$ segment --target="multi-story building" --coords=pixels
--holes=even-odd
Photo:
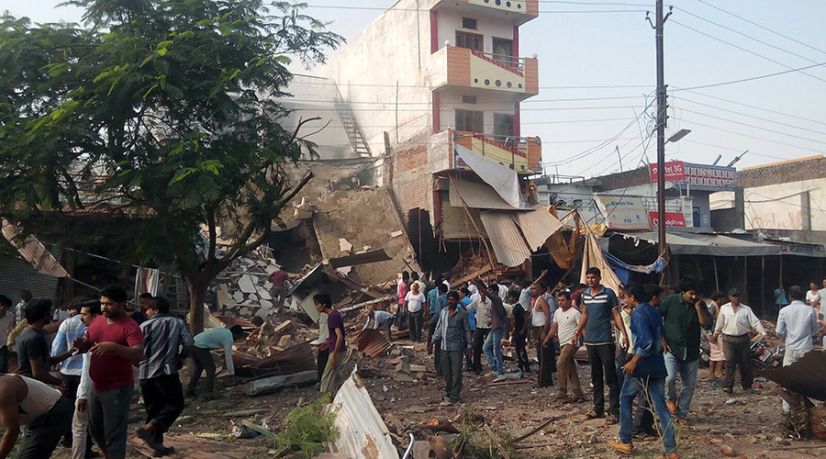
[[[364,140],[373,156],[383,151],[391,153],[388,180],[410,229],[410,236],[422,256],[427,259],[428,248],[445,247],[455,242],[485,238],[491,218],[482,216],[488,210],[529,212],[536,203],[528,177],[541,172],[541,140],[522,131],[520,121],[520,102],[539,93],[538,59],[520,56],[520,25],[537,17],[539,0],[399,0],[335,55],[322,73],[336,84],[347,113],[343,117],[355,143]]]

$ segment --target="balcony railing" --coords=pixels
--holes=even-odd
[[[513,93],[520,100],[539,93],[538,63],[536,58],[524,58],[483,52],[466,48],[451,46],[445,46],[432,55],[433,63],[431,69],[433,89],[446,86],[468,87]]]
[[[484,157],[491,159],[522,174],[531,174],[541,171],[541,141],[536,137],[526,137],[506,136],[459,131],[451,131],[453,141]]]
[[[472,54],[484,60],[523,77],[525,76],[525,59],[520,57],[491,53],[482,52],[477,50],[471,50]]]

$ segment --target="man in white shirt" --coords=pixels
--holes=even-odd
[[[556,401],[565,403],[569,401],[580,402],[585,401],[578,375],[575,355],[579,345],[574,343],[574,339],[579,322],[581,318],[581,313],[573,307],[570,292],[562,290],[557,295],[557,303],[559,307],[554,313],[550,332],[546,338],[544,345],[548,345],[554,337],[558,337],[558,341],[560,345],[560,355],[557,363],[559,394]],[[570,385],[573,395],[573,399],[568,398],[567,389]]]
[[[738,365],[740,366],[741,383],[745,392],[752,393],[752,384],[753,380],[750,344],[759,341],[765,336],[765,330],[760,321],[748,306],[740,302],[740,292],[736,289],[732,289],[729,293],[730,302],[721,307],[715,328],[714,340],[722,334],[724,352],[726,359],[724,391],[730,395],[733,391],[735,372]],[[752,340],[749,335],[753,329],[757,334]]]
[[[816,314],[813,308],[803,302],[803,290],[798,286],[792,286],[788,292],[791,303],[780,310],[775,334],[785,339],[784,344],[785,349],[783,366],[789,366],[801,358],[813,348],[813,336],[820,328]],[[780,427],[789,433],[805,434],[806,429],[806,421],[807,411],[802,403],[803,401],[801,396],[784,388],[781,394],[783,401],[783,421]]]
[[[424,312],[423,308],[426,303],[426,298],[420,289],[421,282],[417,280],[411,284],[411,291],[407,293],[405,298],[406,304],[406,309],[409,314],[409,323],[410,337],[413,342],[420,342],[422,339],[422,334],[424,318]]]

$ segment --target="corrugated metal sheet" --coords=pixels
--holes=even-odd
[[[445,239],[466,239],[479,238],[480,234],[476,229],[477,226],[484,234],[484,229],[480,218],[478,209],[468,209],[476,224],[476,228],[468,218],[466,211],[463,207],[455,207],[447,204],[444,200],[441,209],[441,217],[440,228],[442,235]]]
[[[44,298],[55,299],[57,292],[58,279],[56,278],[47,276],[38,272],[27,263],[15,257],[5,256],[0,256],[0,293],[7,296],[16,302],[22,289],[26,289],[31,291],[34,298]]]
[[[809,352],[801,359],[789,366],[766,370],[757,370],[758,374],[781,385],[790,390],[810,398],[822,401],[826,400],[826,351],[814,350]]]
[[[379,459],[399,458],[399,454],[393,443],[389,432],[383,420],[373,404],[369,394],[354,371],[352,375],[346,380],[334,398],[333,405],[337,409],[336,424],[341,434],[335,444],[337,450],[350,458]]]
[[[506,266],[513,267],[521,265],[525,260],[531,256],[532,251],[528,248],[522,235],[513,217],[513,212],[503,211],[482,212],[481,217],[482,222],[489,237],[490,242],[493,247],[497,260]]]
[[[541,208],[528,212],[515,212],[511,214],[521,230],[529,246],[532,250],[536,250],[543,246],[549,237],[558,231],[563,227],[562,223],[545,209]]]
[[[56,259],[36,237],[32,235],[27,236],[24,241],[19,241],[21,233],[17,226],[16,226],[6,219],[0,220],[2,226],[2,235],[14,246],[15,246],[22,257],[31,264],[33,268],[41,273],[52,277],[61,278],[68,277],[69,275]]]
[[[780,246],[742,240],[721,235],[685,233],[676,234],[669,231],[667,235],[667,242],[672,253],[678,255],[740,256],[764,256],[779,255],[783,252]],[[657,243],[658,237],[656,232],[645,232],[641,233],[629,233],[625,237],[643,239],[653,244]]]
[[[479,183],[451,177],[449,191],[449,200],[451,205],[459,208],[463,207],[463,199],[469,208],[512,210],[518,209],[508,203],[489,185],[485,183]]]

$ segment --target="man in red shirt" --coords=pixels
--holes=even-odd
[[[138,325],[125,311],[127,295],[124,289],[114,286],[106,286],[100,293],[100,300],[102,315],[94,319],[87,329],[84,343],[78,343],[78,349],[91,352],[89,373],[92,385],[88,402],[89,427],[91,435],[102,451],[106,459],[121,459],[126,458],[127,424],[134,379],[132,366],[138,364],[143,358],[143,335]]]

